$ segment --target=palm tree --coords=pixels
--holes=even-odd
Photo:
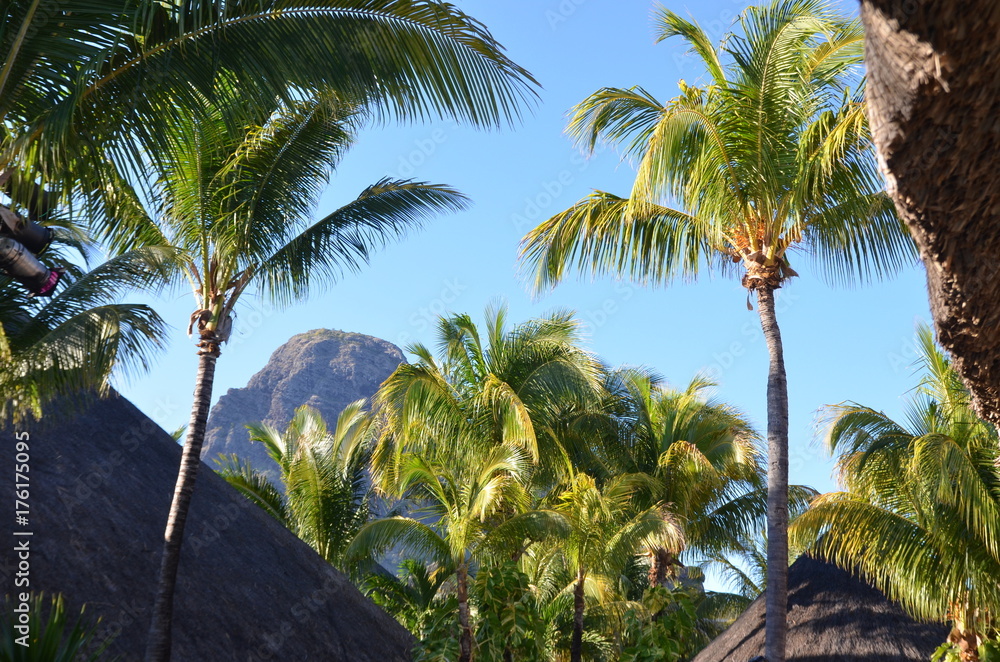
[[[622,146],[626,155],[637,160],[637,176],[628,199],[599,191],[540,225],[525,237],[522,256],[536,267],[536,286],[540,288],[559,282],[571,264],[596,275],[610,273],[653,284],[696,275],[702,268],[742,266],[744,288],[755,294],[770,361],[768,381],[768,529],[770,573],[766,656],[770,662],[783,662],[787,595],[787,385],[774,294],[791,275],[790,250],[810,251],[834,280],[883,275],[911,259],[916,252],[883,189],[873,157],[861,97],[848,89],[861,59],[862,33],[859,23],[839,17],[822,0],[775,0],[767,6],[747,9],[738,20],[740,32],[728,35],[717,48],[702,28],[661,7],[655,14],[659,40],[680,35],[703,62],[709,81],[703,88],[679,82],[681,94],[664,104],[643,88],[603,88],[575,107],[568,131],[591,151],[599,140]]]
[[[951,622],[953,627],[949,639],[963,661],[978,660],[978,648],[985,638],[1000,638],[1000,469],[1000,450],[996,428],[978,417],[971,406],[969,394],[948,359],[935,346],[930,329],[922,328],[918,335],[926,376],[909,404],[905,423],[896,422],[883,413],[854,403],[830,407],[831,421],[828,442],[832,451],[838,453],[838,471],[845,491],[823,495],[792,525],[792,536],[803,544],[813,543],[812,552],[861,573],[918,618]]]
[[[251,441],[262,443],[279,468],[284,494],[279,492],[264,473],[234,456],[224,457],[220,474],[234,487],[316,550],[324,559],[343,570],[343,552],[368,517],[368,491],[365,470],[371,443],[371,419],[363,409],[365,402],[361,400],[350,404],[339,414],[334,430],[329,430],[318,410],[305,405],[297,409],[283,433],[265,423],[248,425]]]
[[[468,315],[459,314],[439,319],[437,342],[441,350],[438,358],[423,344],[408,349],[419,358],[415,364],[401,364],[376,395],[376,410],[385,420],[373,458],[373,473],[376,483],[387,489],[396,482],[395,468],[405,450],[421,450],[433,454],[454,445],[470,445],[488,449],[501,444],[526,451],[533,464],[529,478],[534,491],[543,491],[573,468],[573,452],[565,442],[564,428],[595,408],[603,393],[601,366],[593,356],[580,348],[579,325],[570,313],[562,312],[508,327],[505,306],[486,310],[486,331],[483,335]]]
[[[990,204],[994,196],[992,175],[996,166],[995,150],[982,148],[995,137],[1000,80],[976,76],[984,61],[1000,52],[1000,19],[991,0],[975,0],[961,5],[937,4],[928,11],[885,11],[893,6],[877,0],[860,1],[859,12],[866,28],[865,64],[872,81],[868,97],[874,144],[890,191],[900,215],[914,234],[926,266],[928,297],[939,340],[970,389],[977,412],[995,425],[1000,425],[1000,366],[995,359],[1000,342],[1000,328],[994,324],[981,325],[981,320],[996,319],[999,310],[994,245],[982,238],[994,236],[999,210]],[[926,130],[928,119],[933,118],[933,130]],[[922,35],[916,43],[911,37]]]
[[[276,104],[260,112],[255,122],[241,125],[237,131],[227,123],[223,108],[207,120],[201,113],[175,112],[174,137],[169,147],[151,161],[140,191],[128,186],[123,176],[101,191],[106,209],[112,209],[120,228],[128,228],[136,239],[151,245],[172,246],[181,254],[178,267],[191,287],[196,307],[187,328],[197,334],[199,362],[193,405],[165,538],[164,552],[147,656],[149,662],[169,659],[173,589],[187,511],[196,476],[210,403],[216,361],[231,332],[234,309],[243,293],[254,287],[280,304],[303,298],[314,280],[334,281],[343,270],[361,268],[373,248],[437,212],[463,209],[467,200],[449,187],[385,179],[369,187],[354,201],[311,224],[307,221],[335,163],[348,147],[355,111],[329,93]],[[242,101],[236,90],[224,89],[217,92],[219,103]]]
[[[664,387],[642,371],[624,370],[617,375],[636,407],[630,419],[633,425],[627,435],[633,440],[626,447],[626,458],[621,465],[625,471],[644,473],[656,479],[652,499],[669,504],[670,512],[684,531],[685,545],[683,555],[701,562],[706,558],[722,559],[731,554],[742,556],[750,540],[755,542],[760,528],[766,524],[766,488],[759,436],[741,411],[707,396],[714,383],[696,376],[683,391]],[[651,549],[650,586],[665,585],[669,577],[684,568],[681,557]],[[789,487],[789,510],[793,515],[803,511],[817,492],[805,486],[794,485]]]
[[[592,477],[580,473],[574,477],[566,490],[559,495],[556,510],[565,517],[569,525],[568,535],[560,544],[573,577],[573,631],[570,649],[571,662],[581,662],[584,627],[585,598],[589,588],[592,595],[601,595],[610,586],[614,586],[630,560],[643,548],[663,548],[678,552],[683,544],[683,532],[665,512],[664,503],[644,509],[634,508],[633,495],[640,485],[635,476],[624,476],[613,479],[600,488]]]
[[[653,377],[640,371],[626,370],[617,374],[634,407],[625,455],[620,465],[627,472],[642,472],[656,479],[652,500],[669,504],[670,513],[684,530],[686,549],[707,552],[731,548],[764,516],[764,470],[759,447],[759,436],[740,411],[705,397],[714,384],[697,377],[681,392],[659,385]],[[650,550],[649,584],[660,587],[683,566],[679,557],[668,553],[665,549]]]
[[[360,588],[372,600],[392,615],[412,633],[417,637],[424,628],[429,617],[433,617],[435,604],[440,604],[440,596],[443,587],[451,575],[448,568],[439,566],[431,567],[417,559],[407,558],[400,562],[398,572],[400,576],[384,573],[373,573],[364,578]]]
[[[231,125],[239,125],[247,108],[252,114],[270,108],[276,95],[290,101],[303,89],[324,88],[379,112],[409,120],[439,114],[480,126],[497,126],[516,119],[522,102],[534,96],[535,80],[511,60],[483,25],[450,4],[429,0],[309,1],[241,3],[164,3],[151,0],[12,0],[4,4],[0,33],[0,177],[12,168],[32,172],[13,197],[16,204],[24,203],[37,182],[64,194],[74,188],[85,195],[104,182],[100,174],[109,158],[121,169],[143,168],[142,157],[169,147],[172,136],[170,113],[176,106],[211,114],[215,111],[202,100],[220,85],[238,83],[243,103],[229,107]]]
[[[471,661],[473,641],[469,604],[469,573],[472,566],[518,555],[526,540],[539,540],[559,528],[562,519],[553,513],[527,510],[530,498],[524,484],[530,463],[527,453],[520,448],[504,445],[489,447],[456,444],[448,449],[439,447],[433,456],[428,451],[404,452],[398,463],[393,496],[410,498],[422,506],[417,517],[397,516],[374,520],[362,528],[345,553],[349,560],[375,556],[397,544],[424,557],[455,574],[460,634],[460,662]]]
[[[152,355],[162,344],[166,331],[162,319],[147,305],[118,303],[119,296],[130,289],[153,287],[169,267],[170,252],[154,249],[142,249],[113,258],[86,273],[60,255],[57,247],[46,259],[52,266],[65,270],[64,286],[56,297],[41,304],[7,278],[0,278],[0,389],[4,398],[0,410],[0,419],[12,418],[16,423],[30,416],[41,418],[44,405],[57,396],[70,396],[85,391],[108,392],[112,373],[125,374],[145,370]]]

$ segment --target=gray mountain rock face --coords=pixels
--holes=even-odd
[[[344,407],[354,401],[373,396],[381,383],[405,360],[401,350],[389,342],[370,336],[333,330],[320,329],[294,336],[274,352],[265,366],[252,377],[245,388],[231,389],[222,396],[210,413],[202,458],[211,464],[218,455],[234,453],[250,461],[255,468],[267,472],[273,479],[277,479],[277,468],[261,444],[250,442],[246,424],[261,421],[282,430],[290,420],[296,408],[306,403],[319,410],[331,428]]]

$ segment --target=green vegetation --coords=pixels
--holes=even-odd
[[[703,646],[755,596],[705,592],[700,564],[734,566],[765,522],[760,438],[737,410],[707,398],[709,384],[698,379],[682,392],[670,390],[648,373],[633,369],[611,370],[581,347],[579,322],[565,312],[511,326],[504,308],[487,310],[485,334],[466,314],[439,319],[436,356],[424,345],[410,348],[419,361],[401,365],[380,388],[369,416],[357,402],[342,413],[335,430],[328,430],[312,409],[301,408],[284,433],[256,425],[247,426],[279,466],[285,494],[236,458],[229,458],[222,474],[249,498],[357,580],[361,588],[422,640],[415,654],[420,660],[547,660],[687,658]],[[378,492],[400,513],[368,520],[341,554],[328,545],[366,514],[358,461],[369,460],[368,468]],[[407,556],[397,567],[379,567],[389,549]],[[815,493],[795,487],[794,513]]]
[[[766,443],[741,412],[709,397],[713,384],[699,377],[675,391],[645,369],[611,367],[583,348],[579,321],[567,310],[512,325],[503,306],[487,310],[482,330],[466,313],[440,317],[434,344],[409,347],[417,362],[400,365],[370,402],[353,402],[330,428],[315,410],[302,406],[284,431],[251,424],[251,436],[279,466],[278,484],[234,455],[223,461],[222,474],[241,493],[338,567],[416,636],[415,661],[688,661],[767,587],[766,658],[785,662],[787,564],[804,549],[864,576],[918,618],[951,623],[952,631],[934,659],[965,662],[1000,660],[1000,436],[974,414],[969,394],[926,328],[919,333],[925,375],[903,424],[860,404],[830,407],[829,447],[837,456],[843,491],[824,495],[788,483],[788,392],[775,293],[794,275],[793,251],[809,254],[831,282],[865,281],[891,274],[917,255],[879,177],[865,115],[861,24],[838,14],[825,0],[778,0],[745,10],[717,46],[704,29],[662,6],[653,14],[658,41],[680,37],[700,61],[705,84],[678,83],[679,95],[663,102],[641,87],[600,89],[573,108],[568,131],[587,152],[607,143],[638,165],[628,195],[596,192],[542,223],[523,239],[521,255],[539,290],[557,285],[573,270],[656,285],[732,268],[757,306],[769,358]],[[65,274],[51,300],[32,299],[9,278],[0,277],[0,422],[40,418],[51,400],[83,392],[109,393],[111,376],[142,371],[165,340],[166,322],[149,306],[121,302],[122,295],[186,282],[195,298],[187,333],[197,336],[198,370],[177,485],[168,519],[146,661],[169,661],[174,584],[212,396],[217,359],[231,336],[238,303],[251,294],[285,307],[367,265],[373,252],[442,213],[465,210],[468,198],[449,186],[383,177],[349,203],[315,218],[315,207],[360,129],[374,121],[444,117],[484,129],[514,124],[538,86],[479,22],[450,4],[427,0],[359,0],[199,3],[144,0],[10,0],[0,27],[0,212],[54,227],[54,243],[42,262]],[[26,624],[11,610],[0,631],[0,657],[12,660],[99,660],[107,646],[83,617],[68,618],[61,598],[34,598]],[[704,590],[708,570],[731,579],[733,594]],[[390,502],[391,515],[373,517],[373,498]]]
[[[369,513],[364,471],[370,450],[371,419],[362,410],[363,402],[356,402],[344,409],[333,430],[329,430],[318,412],[307,406],[300,407],[283,433],[267,425],[250,425],[251,440],[263,444],[280,471],[280,483],[285,486],[285,494],[280,493],[265,474],[233,455],[222,459],[220,474],[234,487],[316,550],[327,561],[341,567],[346,547],[367,520]]]
[[[104,653],[112,640],[97,641],[99,623],[90,623],[83,608],[74,621],[66,611],[62,595],[52,596],[47,605],[43,595],[32,595],[28,603],[23,603],[27,608],[26,612],[19,611],[20,605],[13,604],[8,596],[5,606],[5,615],[0,621],[0,659],[10,662],[113,662],[118,658],[111,658]]]
[[[151,356],[163,343],[166,334],[164,322],[149,306],[118,302],[121,293],[140,287],[155,288],[169,256],[168,252],[156,248],[135,250],[118,256],[87,272],[65,260],[59,247],[53,247],[45,261],[65,269],[64,285],[58,295],[42,303],[28,297],[26,291],[9,279],[0,279],[0,387],[5,396],[0,409],[0,419],[19,422],[30,416],[40,419],[45,405],[55,397],[75,394],[84,388],[106,394],[112,372],[125,373],[144,370]]]
[[[663,103],[641,87],[600,89],[574,108],[568,131],[591,153],[600,141],[618,148],[637,163],[635,182],[627,198],[599,191],[538,226],[524,238],[522,255],[535,269],[537,289],[561,282],[570,266],[594,275],[609,274],[659,285],[709,269],[741,264],[742,286],[755,295],[770,359],[767,387],[768,417],[768,563],[770,580],[766,656],[770,662],[784,662],[787,600],[788,400],[782,341],[776,317],[775,293],[786,279],[797,275],[790,265],[790,252],[798,248],[814,255],[833,280],[865,279],[894,271],[915,258],[916,250],[884,189],[869,151],[870,141],[861,94],[850,88],[861,60],[863,37],[860,21],[843,18],[822,0],[776,0],[764,6],[748,8],[737,20],[738,31],[726,35],[716,47],[704,29],[662,6],[654,15],[658,40],[681,36],[701,62],[710,82],[702,88],[679,81],[680,95]]]
[[[910,402],[905,423],[898,423],[881,412],[853,403],[830,408],[829,446],[838,456],[838,468],[845,491],[823,495],[794,524],[794,535],[804,543],[812,542],[815,553],[862,574],[917,617],[952,623],[948,646],[963,662],[979,659],[980,651],[994,653],[1000,633],[1000,584],[1000,450],[996,428],[975,416],[968,393],[948,360],[935,345],[930,330],[924,327],[918,336],[925,375]]]

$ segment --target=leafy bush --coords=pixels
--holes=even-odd
[[[546,660],[546,622],[530,589],[529,578],[512,561],[501,566],[481,570],[473,586],[473,598],[478,610],[478,627],[476,634],[477,649],[477,662],[505,662],[509,660]]]
[[[0,619],[0,661],[9,662],[113,662],[104,654],[111,640],[96,643],[97,623],[88,624],[82,609],[72,625],[67,615],[62,595],[57,595],[51,598],[49,606],[45,609],[43,595],[33,595],[27,604],[27,612],[14,610],[21,607],[12,603],[9,597],[5,605],[6,618]],[[42,613],[48,612],[44,619]]]

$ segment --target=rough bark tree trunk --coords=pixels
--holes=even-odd
[[[218,343],[204,343],[199,352],[199,362],[190,421],[165,532],[165,539],[145,658],[146,662],[169,662],[171,656],[173,600],[185,524],[200,462],[200,457],[211,401],[216,363],[219,353]]]
[[[962,662],[978,662],[980,659],[978,648],[982,640],[974,629],[968,630],[955,625],[949,634],[948,641],[957,647],[959,651],[959,657]]]
[[[767,390],[767,420],[768,458],[767,554],[766,618],[765,633],[765,656],[768,662],[784,662],[787,630],[788,513],[788,407],[787,384],[781,337],[776,317],[774,288],[767,284],[756,288],[758,299],[758,310],[769,354],[769,372]]]
[[[648,573],[648,580],[650,587],[665,586],[670,564],[670,556],[666,549],[660,548],[656,548],[651,551],[651,556],[650,567]]]
[[[996,175],[1000,141],[1000,37],[1000,4],[994,0],[951,0],[945,3],[922,0],[861,0],[861,15],[865,28],[865,60],[867,72],[867,113],[881,168],[901,219],[910,227],[927,269],[929,297],[939,342],[954,356],[956,368],[973,394],[973,404],[980,415],[1000,425],[1000,259],[1000,187]]]
[[[470,619],[468,599],[468,572],[465,562],[458,564],[457,573],[457,593],[459,613],[460,633],[460,651],[459,662],[470,662],[472,655],[472,634],[470,624]]]
[[[578,575],[576,586],[574,588],[574,612],[573,629],[570,652],[571,658],[571,662],[581,662],[582,658],[582,639],[584,624],[585,592],[584,593],[585,581],[585,574],[581,571]]]
[[[667,580],[672,577],[676,578],[679,572],[684,569],[684,564],[672,553],[663,547],[652,549],[650,567],[648,573],[648,580],[651,587],[656,586],[663,587],[667,586]]]

